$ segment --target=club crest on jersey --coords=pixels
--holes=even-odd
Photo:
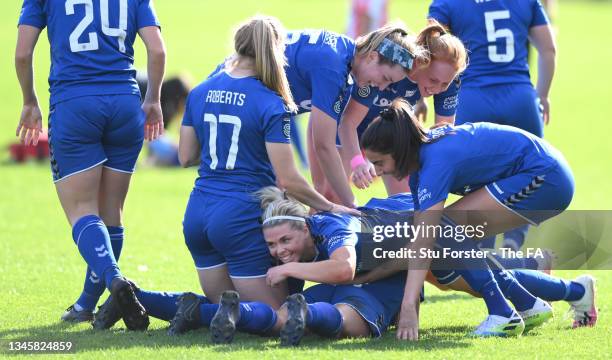
[[[291,118],[287,117],[283,119],[283,133],[285,137],[289,139],[290,138],[291,130],[290,119]]]
[[[371,91],[370,86],[366,85],[364,86],[359,88],[357,93],[358,93],[359,96],[363,98],[367,98],[370,95]]]
[[[339,100],[335,102],[334,107],[334,111],[338,114],[340,114],[341,111],[342,99],[339,99]]]

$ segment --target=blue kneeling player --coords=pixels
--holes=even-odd
[[[374,164],[377,174],[393,174],[398,180],[410,175],[410,186],[415,202],[415,223],[438,226],[444,205],[450,193],[465,195],[448,209],[471,212],[467,221],[471,225],[487,224],[486,234],[496,234],[528,223],[536,224],[565,210],[573,197],[574,185],[573,175],[561,153],[546,142],[526,132],[512,127],[486,123],[465,124],[460,126],[447,126],[426,131],[412,113],[406,101],[396,100],[390,107],[382,111],[380,117],[374,120],[362,136],[362,145],[369,160]],[[429,259],[421,258],[411,262],[407,286],[398,331],[398,338],[416,340],[418,336],[418,316],[416,308],[419,293],[426,275]],[[411,247],[432,249],[434,238],[418,236]],[[512,319],[512,310],[508,307],[499,312],[495,328]],[[465,224],[466,219],[453,219],[456,223]]]
[[[350,209],[329,202],[314,190],[296,169],[290,144],[290,122],[296,109],[284,71],[284,31],[277,19],[266,17],[256,17],[244,23],[237,31],[234,40],[235,53],[210,77],[192,90],[188,97],[179,141],[179,160],[183,166],[199,165],[198,175],[186,209],[183,224],[185,242],[193,258],[202,288],[212,302],[217,303],[223,291],[236,289],[244,298],[264,302],[276,308],[281,304],[287,292],[282,287],[272,288],[266,285],[265,277],[271,261],[260,227],[261,208],[253,193],[263,187],[279,183],[293,196],[300,198],[316,210],[345,211]]]
[[[119,303],[126,326],[130,329],[143,330],[148,326],[148,318],[135,297],[130,283],[122,277],[117,265],[123,241],[122,210],[135,164],[143,143],[143,138],[154,139],[164,130],[160,102],[160,87],[164,72],[165,51],[156,16],[150,0],[136,0],[112,2],[100,0],[74,1],[52,0],[46,1],[24,0],[20,17],[16,54],[16,68],[24,99],[23,109],[17,132],[23,143],[36,143],[42,128],[41,114],[33,85],[32,55],[40,32],[47,27],[51,51],[49,133],[51,168],[56,189],[63,209],[72,227],[72,236],[88,266],[83,292],[74,305],[68,308],[62,319],[66,321],[91,321],[96,303],[107,287]],[[141,109],[139,90],[135,78],[133,46],[137,32],[143,40],[149,55],[148,60],[149,86]]]

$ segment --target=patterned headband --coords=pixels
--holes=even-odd
[[[415,56],[409,51],[398,44],[389,39],[385,38],[378,47],[377,51],[383,56],[394,63],[398,64],[408,70],[412,68]]]

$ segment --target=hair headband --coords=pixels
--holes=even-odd
[[[278,220],[289,220],[305,222],[305,218],[296,216],[286,216],[280,215],[278,216],[273,216],[264,220],[262,224],[263,225],[264,225],[270,222]]]
[[[412,68],[415,56],[408,50],[404,48],[398,44],[389,39],[384,38],[380,45],[378,46],[377,51],[383,56],[394,63],[398,64],[408,70]]]

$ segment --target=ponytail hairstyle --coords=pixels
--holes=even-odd
[[[414,63],[419,64],[428,62],[429,60],[427,51],[418,45],[416,38],[408,33],[405,25],[399,21],[395,21],[384,25],[384,26],[365,35],[361,36],[356,39],[356,55],[365,55],[371,51],[375,51],[380,53],[379,48],[386,38],[406,50],[413,56]],[[379,58],[379,64],[392,66],[397,63],[386,57],[381,55]],[[410,70],[408,67],[406,71]]]
[[[433,60],[445,61],[454,66],[455,70],[459,73],[463,72],[467,66],[467,52],[464,45],[458,38],[451,34],[436,20],[430,19],[430,23],[417,35],[416,42],[425,52],[426,56],[417,61],[421,61],[420,66],[428,67]]]
[[[255,16],[240,26],[236,32],[234,38],[234,44],[235,50],[238,55],[254,59],[255,63],[255,71],[259,80],[267,87],[279,94],[290,112],[297,112],[297,107],[293,99],[285,72],[284,68],[287,64],[284,52],[284,43],[286,35],[285,31],[279,20],[273,17],[263,16]]]
[[[428,142],[427,132],[414,114],[411,106],[407,101],[401,98],[397,98],[387,108],[383,109],[378,117],[374,119],[362,135],[361,140],[361,148],[383,154],[390,154],[395,162],[395,170],[393,176],[398,179],[402,179],[407,176],[419,166],[419,151],[422,144]]]
[[[290,222],[293,229],[304,229],[305,221],[299,219],[305,219],[307,215],[307,210],[301,203],[294,199],[287,196],[285,192],[274,186],[269,186],[263,188],[256,192],[256,195],[260,200],[261,207],[263,211],[261,220],[263,229],[264,228],[277,226],[285,223]],[[280,216],[285,217],[289,217],[289,218],[269,220],[274,217],[278,217]],[[294,216],[297,219],[289,219]]]

